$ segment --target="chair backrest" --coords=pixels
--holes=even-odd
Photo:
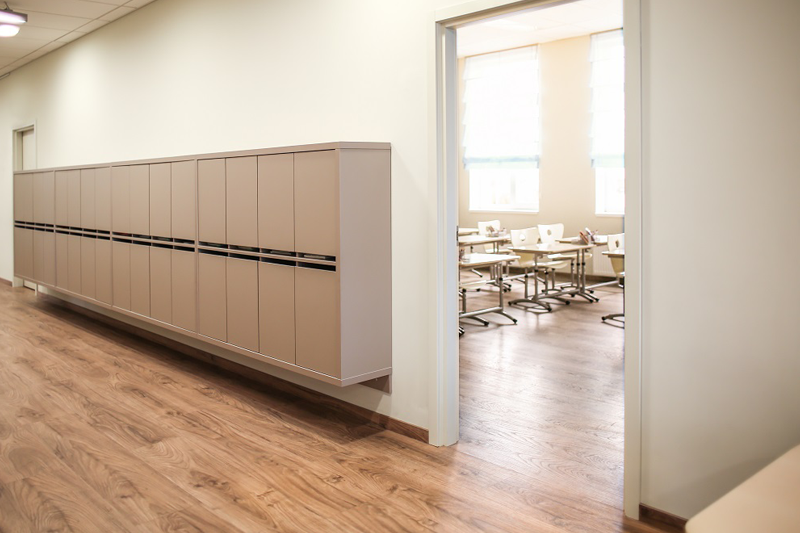
[[[538,243],[539,239],[539,231],[537,227],[533,227],[529,228],[516,230],[511,230],[510,234],[512,245],[516,247],[519,246],[533,245]]]
[[[563,223],[546,225],[542,224],[538,225],[539,235],[542,243],[551,244],[562,238],[564,234],[564,227]]]
[[[500,229],[500,220],[492,220],[490,221],[478,222],[477,224],[479,235],[486,236],[489,227],[496,231]]]
[[[624,233],[616,234],[608,235],[608,250],[612,252],[619,250],[624,249]]]

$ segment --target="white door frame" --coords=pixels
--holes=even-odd
[[[435,324],[436,355],[432,358],[430,390],[430,443],[436,445],[450,445],[458,441],[459,409],[459,380],[457,258],[456,228],[458,215],[457,188],[457,88],[455,27],[471,21],[535,6],[547,6],[565,2],[558,0],[475,0],[434,12],[434,41],[431,48],[435,93],[431,96],[435,117],[431,122],[431,135],[436,147],[430,166],[435,169],[437,207],[435,245],[435,255],[437,262]],[[641,0],[623,0],[624,36],[626,55],[626,147],[626,282],[625,299],[626,313],[624,375],[624,511],[627,516],[638,519],[641,496],[641,364],[642,186],[642,112],[641,43]]]

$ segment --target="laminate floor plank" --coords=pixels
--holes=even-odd
[[[95,321],[27,291],[0,287],[0,531],[18,533],[29,531],[178,532],[471,532],[580,533],[592,531],[655,533],[660,530],[622,517],[622,330],[601,324],[598,316],[621,308],[621,292],[604,291],[599,304],[573,303],[544,316],[513,309],[521,325],[505,327],[499,318],[488,328],[468,325],[461,343],[461,441],[453,447],[437,448],[384,430],[357,417],[256,383]],[[475,306],[495,300],[497,293],[486,291],[469,297]]]

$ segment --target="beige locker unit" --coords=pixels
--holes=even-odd
[[[258,230],[258,180],[257,157],[238,157],[226,159],[226,242],[230,245],[255,248],[259,247]]]
[[[159,325],[193,339],[335,385],[344,386],[391,374],[391,256],[390,145],[377,143],[329,143],[316,145],[212,154],[84,167],[17,172],[14,176],[14,266],[16,275],[70,292],[73,297],[120,310],[142,322]]]
[[[68,184],[70,171],[57,171],[54,176],[55,194],[55,225],[66,227],[69,226],[68,207]]]
[[[226,200],[225,159],[213,159],[211,160],[200,160],[197,164],[198,209],[199,239],[201,243],[226,244]]]
[[[150,252],[150,292],[151,312],[150,316],[154,319],[168,324],[172,324],[172,289],[171,285],[172,275],[172,271],[171,260],[172,252],[171,248],[152,245]]]
[[[226,265],[227,257],[202,250],[198,255],[198,318],[197,331],[202,335],[225,342],[227,338]]]
[[[91,299],[96,299],[96,239],[93,237],[87,237],[85,236],[80,238],[81,254],[81,294]]]
[[[132,165],[130,168],[130,233],[135,235],[146,236],[150,236],[150,186],[149,165]]]
[[[69,171],[67,179],[68,195],[68,224],[70,227],[81,228],[81,174],[79,170]]]
[[[256,352],[259,350],[259,321],[258,260],[232,257],[228,257],[226,265],[227,330],[227,343]]]
[[[14,220],[22,222],[34,222],[33,178],[33,174],[19,174],[14,176]]]
[[[112,199],[111,168],[109,167],[94,168],[95,176],[95,229],[108,232],[112,230]]]
[[[196,228],[197,224],[197,163],[193,161],[180,161],[171,163],[171,238],[186,241],[195,241],[197,234]]]
[[[125,310],[131,310],[131,249],[132,245],[126,242],[114,241],[112,244],[112,300],[113,306]]]
[[[96,173],[95,169],[84,169],[80,171],[80,219],[81,221],[80,226],[84,229],[94,230],[97,229],[96,220]]]
[[[140,244],[133,242],[130,248],[130,275],[131,287],[130,289],[131,311],[144,316],[150,316],[150,246]]]
[[[77,235],[68,235],[68,273],[67,290],[77,294],[81,294],[81,237]]]
[[[294,157],[294,192],[295,250],[299,253],[307,253],[335,257],[339,251],[339,178],[338,167],[340,151],[336,150],[297,153]],[[368,197],[364,201],[371,201]],[[365,225],[369,222],[364,220]]]
[[[131,234],[131,208],[130,195],[131,191],[130,182],[130,167],[127,166],[111,167],[112,221],[112,231],[118,233],[127,234]]]
[[[34,222],[52,225],[55,223],[55,193],[54,172],[42,172],[34,175]]]
[[[150,235],[169,238],[172,237],[171,226],[171,163],[158,164],[150,165],[150,185],[149,189],[150,193]]]
[[[34,279],[34,230],[14,227],[14,272],[16,276],[30,280]]]
[[[197,255],[193,250],[185,251],[176,248],[172,250],[171,260],[172,266],[172,278],[171,282],[172,294],[172,324],[176,326],[192,332],[196,331],[197,309],[196,301],[197,295]]]
[[[69,286],[69,235],[65,233],[61,233],[57,232],[55,235],[56,243],[56,281],[55,285],[59,288],[67,290]]]
[[[259,263],[259,314],[259,353],[292,364],[296,364],[295,342],[295,267],[285,261]]]
[[[259,247],[266,250],[283,251],[295,251],[294,222],[294,155],[290,153],[262,156],[258,157],[258,231]]]
[[[97,300],[111,306],[113,301],[112,264],[112,243],[109,237],[97,237],[95,247],[95,296]]]

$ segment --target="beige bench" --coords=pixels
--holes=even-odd
[[[761,470],[694,517],[686,525],[686,533],[800,533],[800,446],[797,446]]]

